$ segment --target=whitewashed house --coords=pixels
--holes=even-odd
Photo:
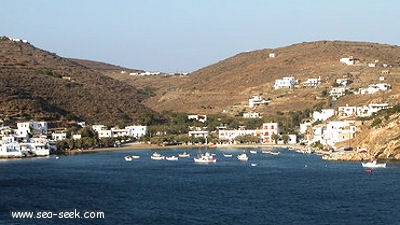
[[[248,104],[250,108],[251,108],[257,105],[262,105],[267,104],[271,101],[265,100],[263,100],[261,96],[252,96],[252,98],[248,99]]]
[[[282,77],[284,78],[275,80],[274,89],[277,90],[275,89],[287,88],[292,89],[297,82],[297,80],[293,77]]]
[[[317,78],[309,78],[303,83],[303,87],[310,87],[314,88],[318,87],[321,83],[321,78],[319,77]]]
[[[102,125],[92,125],[93,130],[97,132],[99,138],[111,138],[112,136],[112,131],[108,129],[107,128],[106,126]]]
[[[289,89],[293,88],[297,81],[294,77],[282,77],[284,78],[275,80],[274,87],[274,89],[289,88]]]
[[[188,120],[193,120],[199,122],[205,123],[207,120],[207,115],[188,115]]]
[[[345,95],[346,88],[344,87],[334,87],[330,90],[329,95],[330,96],[334,98],[338,98]]]
[[[243,118],[261,118],[259,113],[255,112],[249,112],[247,113],[243,113]]]
[[[339,78],[335,80],[335,83],[343,87],[345,87],[351,83],[352,81],[350,79],[346,78]]]
[[[342,106],[338,107],[338,115],[341,116],[347,116],[356,115],[357,113],[357,106],[351,106],[345,105],[347,106]]]
[[[125,127],[125,131],[126,129],[128,133],[128,136],[132,137],[139,138],[146,135],[147,133],[147,126],[135,125],[137,126],[129,126]]]
[[[275,58],[276,56],[276,54],[274,53],[269,53],[269,58]]]
[[[64,132],[58,133],[54,132],[56,133],[52,133],[52,140],[57,141],[63,140],[67,138],[67,134]]]
[[[355,65],[356,61],[359,61],[353,57],[349,57],[347,58],[342,58],[341,57],[340,62],[345,64],[348,65]]]
[[[203,138],[207,138],[209,134],[209,131],[205,130],[192,130],[188,132],[188,135],[191,137],[197,138],[199,137]]]
[[[300,127],[299,132],[300,134],[304,134],[308,132],[307,131],[311,126],[312,128],[312,122],[310,120],[306,120],[308,121],[305,121],[301,123],[300,122]]]
[[[278,123],[264,123],[262,127],[262,129],[250,130],[243,129],[231,130],[220,129],[218,130],[219,138],[221,141],[226,141],[230,143],[234,143],[234,139],[239,136],[248,135],[256,136],[259,137],[262,142],[262,143],[269,144],[275,143],[272,137],[275,134],[279,134],[279,130]]]
[[[344,141],[349,140],[355,137],[356,129],[355,122],[353,121],[332,121],[327,124],[320,124],[316,126],[313,127],[313,137],[311,142],[319,142],[324,145],[335,146],[336,143]]]
[[[30,135],[38,136],[42,135],[46,135],[48,131],[48,126],[47,122],[41,121],[42,122],[32,121],[31,122],[27,122],[17,123],[17,129],[13,132],[15,132],[15,136],[19,138],[26,138]]]
[[[312,115],[313,121],[324,121],[335,115],[335,110],[333,109],[323,109],[320,111],[314,111]]]
[[[357,107],[357,116],[360,117],[368,117],[372,115],[372,114],[377,112],[383,109],[387,109],[391,107],[390,105],[385,103],[380,103],[382,104],[370,104],[367,106]]]
[[[21,152],[20,144],[15,140],[13,136],[3,136],[1,140],[0,141],[0,157],[20,157],[24,155],[22,151]]]
[[[377,84],[372,84],[367,87],[369,88],[360,88],[358,93],[361,94],[373,94],[380,91],[386,91],[390,89],[391,87],[392,86],[386,83],[379,83]]]

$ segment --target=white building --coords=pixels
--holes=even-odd
[[[205,123],[207,120],[207,115],[188,115],[188,120],[193,120],[199,122]]]
[[[207,138],[209,134],[209,131],[205,130],[191,130],[193,131],[189,131],[188,134],[191,137],[197,138],[199,137],[203,138]]]
[[[306,121],[302,122],[304,123],[300,123],[300,127],[299,132],[301,134],[305,134],[310,127],[312,127],[312,122],[310,120],[308,120]]]
[[[351,106],[345,105],[347,106],[342,106],[338,107],[338,115],[341,116],[347,116],[356,115],[357,113],[357,106]]]
[[[309,78],[303,83],[303,87],[311,87],[315,88],[319,86],[321,83],[321,78],[319,77],[317,78]]]
[[[383,109],[387,109],[391,107],[389,104],[383,103],[381,104],[370,104],[367,106],[357,107],[357,116],[360,117],[368,117],[372,115],[372,114],[377,112]]]
[[[313,128],[313,137],[312,142],[319,142],[324,145],[328,145],[333,146],[338,142],[349,140],[355,137],[356,130],[356,126],[354,125],[354,121],[332,121],[327,124],[321,124],[314,127]]]
[[[255,112],[251,112],[247,113],[243,113],[243,118],[261,118],[259,113]]]
[[[30,135],[38,136],[42,135],[46,135],[48,131],[48,126],[47,122],[41,122],[33,121],[31,122],[27,122],[17,123],[17,130],[15,130],[15,136],[21,138],[25,138],[29,136]]]
[[[250,108],[251,108],[257,105],[262,105],[267,104],[271,101],[265,100],[263,100],[261,96],[252,96],[252,98],[248,99],[248,104]]]
[[[275,80],[274,89],[287,88],[292,89],[297,82],[297,80],[293,77],[282,77],[284,78]]]
[[[345,87],[351,83],[351,80],[350,80],[346,78],[340,78],[335,80],[336,84],[341,85],[343,87]]]
[[[231,143],[234,143],[234,139],[239,136],[250,135],[259,137],[262,142],[262,143],[269,144],[275,143],[272,137],[275,134],[279,134],[279,130],[278,123],[264,123],[262,127],[262,129],[252,130],[241,129],[233,130],[226,130],[222,129],[218,130],[219,138],[219,139],[223,141],[227,141]]]
[[[269,53],[269,58],[275,58],[276,56],[276,54],[274,53]]]
[[[333,116],[334,116],[335,112],[335,110],[333,109],[323,109],[320,111],[314,111],[312,117],[314,121],[324,121],[328,119]]]
[[[139,125],[135,126],[128,126],[124,128],[128,131],[128,136],[132,137],[139,138],[146,135],[147,133],[147,126],[142,126]]]
[[[379,83],[377,84],[372,84],[367,87],[369,88],[360,88],[358,93],[361,94],[373,94],[379,91],[385,91],[390,89],[391,87],[392,86],[386,83]]]
[[[329,94],[331,97],[338,98],[345,95],[346,88],[344,87],[334,87],[330,90]]]
[[[345,64],[348,65],[354,65],[357,60],[357,59],[352,58],[354,57],[349,57],[347,58],[342,58],[341,57],[340,62]]]
[[[56,141],[63,140],[67,138],[67,134],[64,132],[60,133],[52,133],[52,140]]]

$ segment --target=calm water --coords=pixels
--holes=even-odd
[[[250,154],[248,163],[239,162],[235,157],[241,150],[230,150],[210,150],[218,157],[218,163],[209,165],[201,165],[193,163],[193,159],[181,159],[175,162],[150,160],[151,150],[107,152],[60,157],[57,161],[54,157],[44,158],[0,161],[0,169],[1,173],[0,224],[167,224],[292,224],[400,224],[400,165],[389,164],[388,168],[375,170],[371,173],[365,172],[359,163],[345,162],[327,162],[314,155],[305,155],[281,149],[281,155],[260,154]],[[89,211],[104,212],[105,219],[60,219],[55,217],[46,219],[13,219],[10,212],[14,210],[21,210],[37,212],[48,211],[56,213],[75,210],[82,212]],[[123,156],[133,154],[142,156],[137,161],[125,162]],[[183,150],[157,151],[166,155],[176,155]],[[232,153],[234,158],[224,158],[222,153]],[[192,156],[200,150],[189,150]]]

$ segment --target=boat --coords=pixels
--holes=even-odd
[[[169,156],[164,158],[168,161],[177,161],[179,158],[176,156]]]
[[[165,158],[165,156],[163,156],[160,154],[156,152],[155,152],[151,155],[151,159],[156,160],[164,160]]]
[[[186,158],[190,157],[190,153],[189,155],[186,151],[182,153],[178,155],[178,156],[182,158]]]
[[[141,157],[137,155],[132,155],[132,157],[131,155],[132,159],[139,159]]]
[[[258,165],[255,163],[251,163],[251,165],[252,167],[256,167]]]
[[[279,155],[280,153],[280,152],[266,151],[262,151],[262,153],[274,155]]]
[[[377,160],[372,160],[374,161],[366,162],[361,162],[362,166],[368,168],[386,168],[386,163],[378,163]]]
[[[132,157],[130,156],[126,156],[124,157],[125,161],[132,161]]]
[[[257,154],[257,151],[255,150],[250,150],[250,153],[253,154]]]
[[[223,156],[227,158],[230,158],[234,155],[230,154],[223,154]]]
[[[237,158],[238,160],[243,161],[248,161],[248,157],[246,153],[243,153],[237,156]]]
[[[197,163],[215,163],[217,160],[218,159],[213,156],[215,155],[213,155],[208,152],[204,153],[206,154],[200,154],[196,157],[194,157],[194,162]]]

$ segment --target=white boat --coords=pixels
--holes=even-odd
[[[132,155],[132,157],[131,155],[132,159],[139,159],[141,157],[138,155]]]
[[[223,154],[223,156],[227,158],[230,158],[234,155],[230,154]]]
[[[151,159],[156,160],[164,160],[165,158],[165,156],[163,156],[160,154],[156,152],[151,155]]]
[[[251,165],[252,167],[256,167],[258,165],[256,163],[252,163]]]
[[[255,150],[250,150],[250,153],[253,154],[257,154],[257,151]]]
[[[204,153],[206,154],[200,154],[196,157],[194,157],[194,162],[199,163],[214,163],[218,160],[213,156],[215,155],[213,155],[208,152]]]
[[[124,157],[125,161],[132,161],[132,157],[130,156],[126,156]]]
[[[274,155],[279,155],[280,153],[280,152],[266,151],[262,151],[262,153]]]
[[[237,156],[237,158],[238,160],[243,161],[248,161],[248,157],[246,153],[243,153]]]
[[[377,160],[372,160],[374,161],[366,162],[361,162],[361,163],[363,167],[372,168],[386,168],[386,163],[378,163]]]
[[[176,156],[169,156],[164,158],[168,161],[177,161],[179,158]]]
[[[184,152],[178,155],[178,156],[182,158],[186,158],[190,157],[190,154],[186,153],[188,152]]]

